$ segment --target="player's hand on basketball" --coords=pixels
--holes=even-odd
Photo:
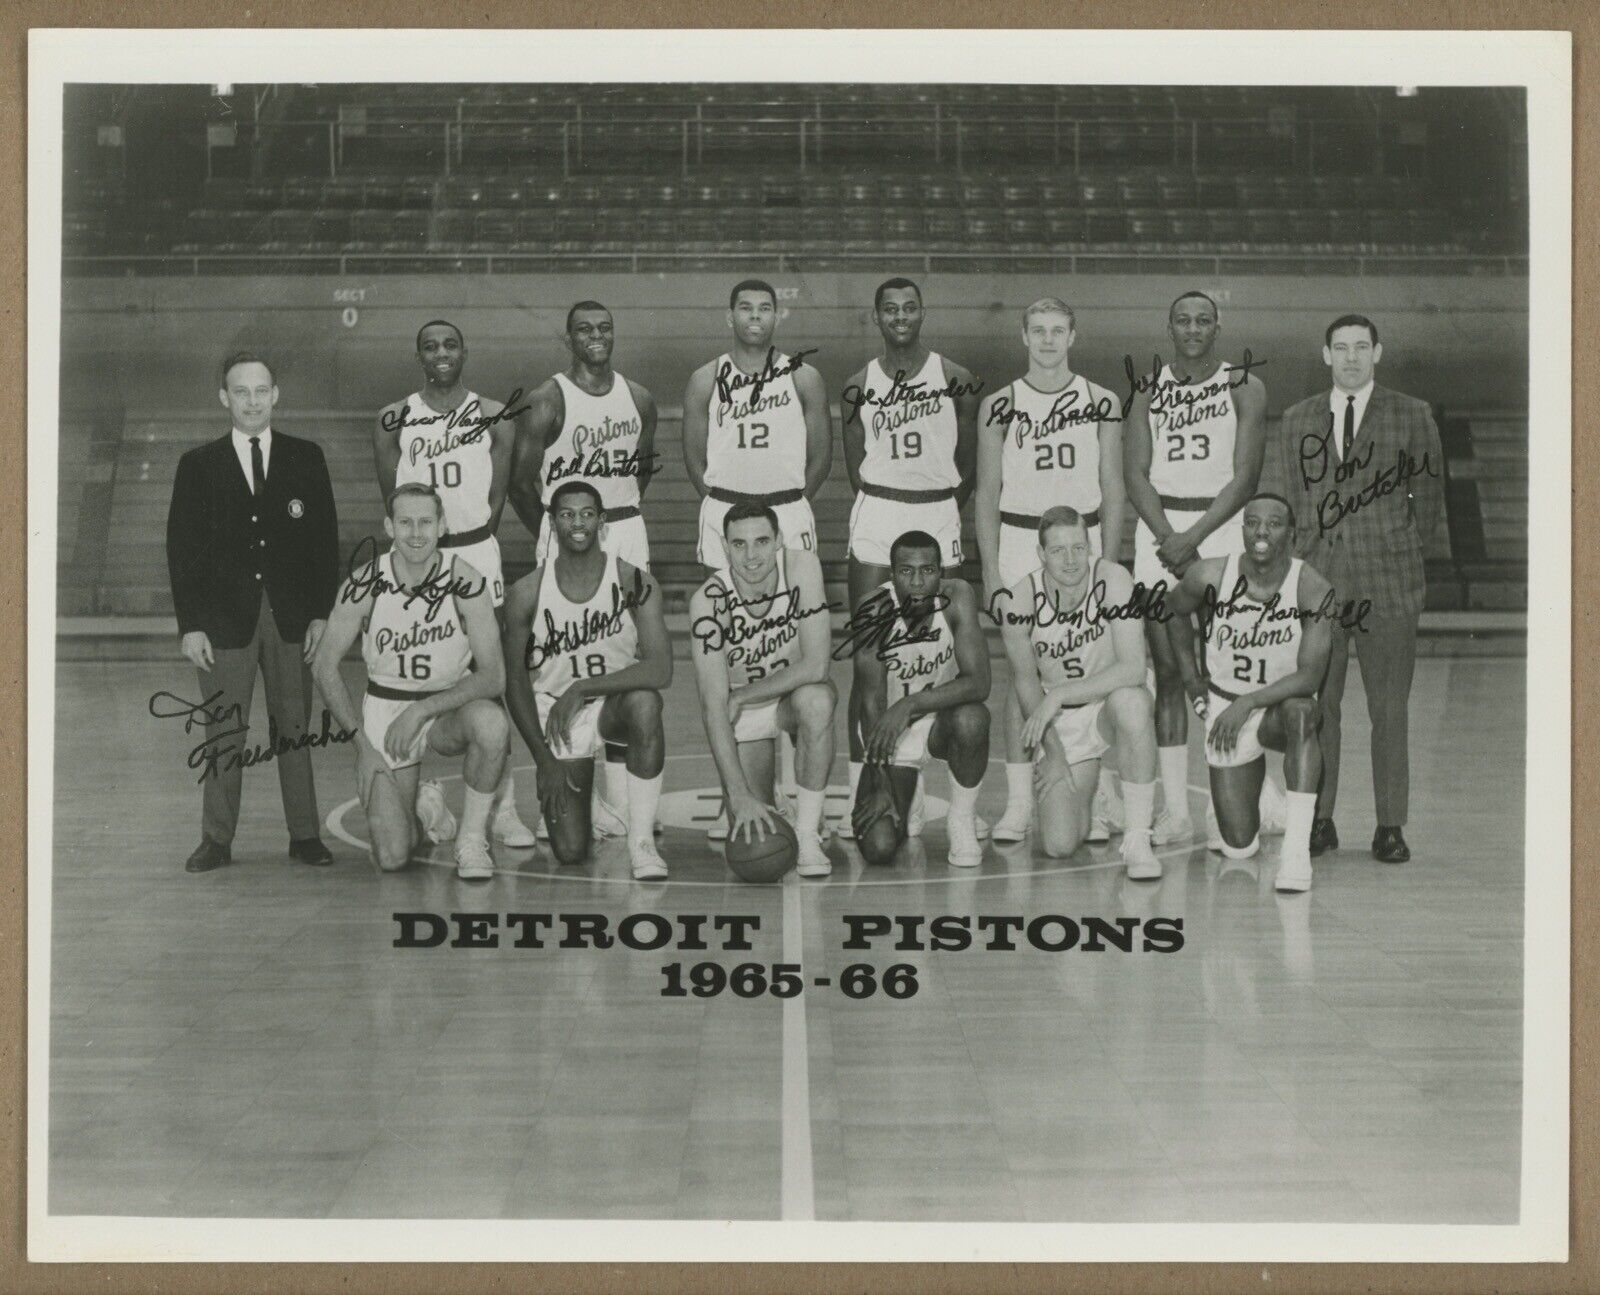
[[[571,727],[576,716],[587,699],[577,686],[568,688],[555,703],[546,722],[547,739],[564,747],[570,745]]]
[[[393,761],[401,761],[407,757],[426,719],[420,712],[418,703],[412,702],[399,712],[389,725],[384,737],[384,749]]]
[[[1207,739],[1207,743],[1223,754],[1230,754],[1236,747],[1240,733],[1251,713],[1251,708],[1245,699],[1239,699],[1232,702],[1218,717],[1212,726]]]
[[[729,840],[740,839],[752,842],[762,840],[767,834],[776,830],[772,817],[774,810],[747,793],[741,796],[730,797],[727,806],[730,821]]]
[[[303,646],[303,659],[307,662],[313,661],[327,624],[326,619],[314,619],[308,623]]]
[[[900,739],[913,717],[908,697],[903,698],[886,709],[874,724],[864,741],[864,757],[866,762],[885,764],[891,763]]]
[[[1051,725],[1062,709],[1062,701],[1048,693],[1026,718],[1021,736],[1024,748],[1030,750],[1038,747]]]
[[[215,663],[213,650],[208,635],[202,631],[192,631],[183,635],[181,641],[181,650],[184,656],[199,669],[206,670],[212,669]]]

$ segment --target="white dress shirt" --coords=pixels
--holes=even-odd
[[[1354,393],[1349,393],[1335,386],[1330,393],[1330,410],[1333,416],[1332,450],[1334,454],[1342,459],[1344,416],[1350,395],[1354,394],[1354,433],[1358,435],[1364,418],[1364,414],[1375,384],[1375,379],[1370,379],[1365,385]]]
[[[257,484],[253,480],[252,459],[250,437],[235,427],[232,431],[233,445],[245,479],[252,486],[252,493],[258,493]],[[271,433],[270,426],[259,434],[259,440],[264,470],[270,477]]]

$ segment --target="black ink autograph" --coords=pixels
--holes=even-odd
[[[1190,407],[1221,393],[1243,385],[1248,381],[1251,369],[1266,367],[1266,361],[1257,361],[1247,347],[1239,364],[1231,366],[1225,379],[1198,384],[1186,384],[1170,381],[1163,382],[1161,376],[1165,366],[1159,356],[1152,356],[1152,367],[1149,374],[1136,373],[1133,356],[1124,355],[1125,372],[1129,385],[1128,395],[1123,403],[1123,417],[1127,415],[1136,396],[1143,393],[1151,395],[1153,406],[1159,400],[1164,408],[1175,404]]]
[[[347,571],[348,581],[340,593],[340,601],[351,602],[365,598],[369,592],[375,597],[387,592],[406,592],[403,607],[409,608],[419,598],[427,605],[424,621],[431,622],[445,602],[452,598],[471,598],[482,594],[487,586],[487,577],[480,577],[476,584],[462,577],[445,577],[443,565],[429,577],[409,591],[386,580],[379,569],[376,537],[366,536],[358,543],[351,556]]]
[[[828,602],[807,608],[798,606],[799,588],[793,585],[773,593],[744,600],[733,588],[709,593],[711,611],[695,620],[690,627],[703,652],[719,651],[784,629],[808,617],[841,609],[841,604]],[[762,603],[768,603],[768,613],[759,618],[752,613],[739,617],[732,614]],[[787,607],[781,611],[776,610],[785,603]]]
[[[1002,597],[1010,597],[1011,590],[997,589],[986,610],[990,618],[1001,624],[1046,628],[1058,624],[1065,624],[1077,628],[1102,622],[1131,619],[1165,623],[1173,616],[1164,603],[1169,588],[1165,579],[1148,588],[1141,582],[1136,582],[1127,601],[1121,604],[1104,603],[1106,591],[1105,582],[1097,580],[1084,601],[1070,612],[1053,605],[1044,589],[1036,591],[1032,608],[1025,611],[999,611],[998,604]]]
[[[916,609],[925,619],[920,627],[914,627],[907,617],[903,631],[897,632],[896,625],[902,620],[902,609],[890,598],[881,596],[868,599],[842,627],[844,637],[831,654],[834,660],[844,660],[863,650],[873,649],[880,660],[886,659],[897,647],[937,641],[938,635],[933,619],[934,614],[949,607],[951,600],[949,595],[941,592],[928,599]]]
[[[633,588],[625,592],[620,585],[613,585],[610,609],[585,607],[580,618],[558,625],[548,609],[543,609],[545,623],[543,637],[530,636],[524,652],[524,667],[531,672],[538,671],[551,657],[575,652],[583,647],[621,632],[624,615],[647,602],[655,587],[645,581],[642,572],[635,570]]]
[[[513,391],[501,410],[494,414],[483,414],[478,398],[473,397],[451,411],[420,416],[408,414],[408,401],[382,415],[381,424],[384,430],[398,432],[406,426],[429,426],[442,423],[447,432],[462,428],[468,429],[453,441],[453,445],[469,444],[479,439],[498,422],[510,422],[530,409],[529,405],[517,406],[516,402],[524,395],[523,389],[519,387]]]
[[[572,478],[618,478],[635,477],[656,472],[661,455],[652,452],[646,460],[639,452],[611,451],[596,448],[586,459],[576,454],[567,459],[557,454],[551,457],[544,473],[545,484],[550,485]]]
[[[164,690],[151,695],[148,704],[150,715],[162,719],[183,719],[185,735],[197,728],[233,723],[239,725],[207,736],[190,751],[186,766],[200,770],[198,781],[202,782],[232,768],[248,768],[294,751],[353,741],[355,730],[334,729],[332,716],[325,707],[322,711],[320,732],[306,731],[293,740],[284,736],[270,717],[267,743],[244,747],[234,740],[248,733],[248,724],[243,722],[242,706],[237,702],[222,704],[223,690],[219,690],[199,702],[190,702]]]
[[[1333,486],[1322,496],[1317,509],[1319,538],[1368,505],[1406,486],[1414,476],[1438,477],[1440,473],[1431,462],[1430,452],[1425,451],[1420,462],[1404,449],[1398,450],[1393,465],[1378,468],[1346,497],[1339,488],[1370,467],[1375,447],[1369,442],[1363,449],[1333,467]],[[1322,483],[1328,476],[1330,447],[1334,431],[1333,413],[1329,411],[1327,431],[1323,434],[1309,433],[1302,437],[1300,449],[1300,468],[1302,487],[1307,490]]]
[[[954,400],[981,394],[984,384],[982,379],[967,384],[950,377],[943,386],[933,387],[920,382],[906,382],[906,371],[897,369],[886,392],[880,395],[871,389],[852,384],[844,388],[841,394],[846,423],[858,416],[865,405],[883,408],[896,404],[911,404],[929,402],[936,407],[940,399],[947,398]]]
[[[746,387],[750,388],[749,398],[752,404],[759,401],[763,389],[767,384],[797,372],[804,364],[807,358],[818,353],[818,347],[795,352],[782,367],[775,364],[776,347],[769,347],[763,366],[756,374],[746,374],[736,368],[731,360],[725,360],[715,372],[715,383],[721,403],[725,406],[735,403],[735,393]]]

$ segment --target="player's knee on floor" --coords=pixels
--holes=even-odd
[[[884,866],[890,864],[904,839],[902,830],[885,817],[875,822],[866,833],[856,835],[856,845],[866,863],[873,866]]]
[[[410,832],[400,825],[383,831],[374,831],[371,853],[380,870],[388,873],[404,869],[409,863],[413,843]]]
[[[575,824],[564,819],[559,823],[547,823],[550,835],[550,848],[560,866],[571,866],[584,862],[588,855],[590,842],[586,824]]]
[[[1074,853],[1084,841],[1086,824],[1074,821],[1064,823],[1045,820],[1037,823],[1040,847],[1048,857],[1057,858],[1067,857]]]

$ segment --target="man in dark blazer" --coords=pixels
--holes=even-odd
[[[1425,402],[1375,385],[1374,371],[1383,354],[1375,324],[1361,315],[1345,315],[1327,327],[1323,357],[1332,371],[1333,387],[1288,408],[1282,419],[1280,449],[1286,487],[1297,522],[1297,555],[1309,560],[1332,584],[1340,602],[1371,600],[1365,620],[1345,616],[1337,620],[1326,678],[1320,693],[1324,771],[1312,834],[1312,855],[1339,847],[1333,817],[1339,774],[1341,706],[1352,636],[1367,698],[1377,824],[1371,852],[1382,861],[1400,864],[1411,857],[1402,830],[1407,820],[1409,791],[1408,704],[1414,669],[1417,627],[1425,596],[1424,548],[1443,511],[1442,454],[1437,428]]]
[[[262,673],[270,721],[268,750],[278,770],[293,859],[320,866],[333,860],[322,842],[307,739],[312,691],[309,665],[333,604],[339,580],[338,529],[330,480],[322,450],[315,443],[271,430],[271,416],[279,394],[270,367],[257,355],[240,352],[223,362],[220,399],[234,419],[230,434],[186,452],[179,461],[168,518],[167,547],[169,574],[183,653],[199,670],[207,741],[202,768],[203,795],[202,842],[185,863],[189,872],[205,872],[230,862],[245,762],[257,763],[264,744],[249,744],[249,724],[256,673]]]

